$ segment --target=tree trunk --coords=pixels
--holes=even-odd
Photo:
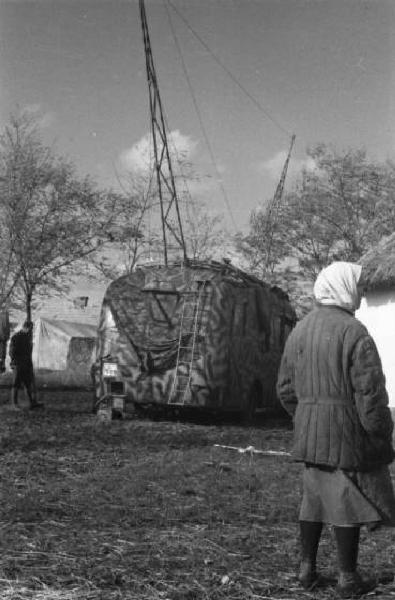
[[[32,293],[30,292],[29,291],[26,295],[26,317],[27,321],[32,322]]]

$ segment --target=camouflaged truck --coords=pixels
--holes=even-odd
[[[116,280],[110,284],[104,296],[98,332],[95,363],[93,371],[97,404],[104,397],[120,395],[137,406],[148,405],[175,407],[203,408],[215,411],[239,411],[249,419],[256,410],[279,407],[275,392],[276,377],[285,340],[296,321],[295,313],[285,293],[262,282],[227,263],[188,261],[188,264],[174,264],[170,266],[146,266]]]

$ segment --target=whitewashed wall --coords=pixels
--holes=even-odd
[[[395,290],[386,292],[373,292],[369,293],[362,300],[360,309],[356,312],[356,316],[367,328],[374,339],[380,355],[384,372],[386,379],[390,406],[395,408]]]

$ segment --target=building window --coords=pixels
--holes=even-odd
[[[74,298],[73,303],[74,308],[81,309],[83,309],[87,307],[88,305],[89,297],[87,296],[82,296]]]

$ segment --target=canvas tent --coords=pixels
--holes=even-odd
[[[363,267],[362,276],[366,286],[366,294],[356,315],[365,325],[374,339],[380,355],[386,380],[390,406],[395,408],[395,275],[395,233],[382,240],[379,244],[364,255],[360,261]]]
[[[36,372],[37,386],[42,387],[58,386],[71,387],[82,387],[91,385],[90,369],[94,359],[96,336],[96,326],[62,320],[54,320],[41,317],[34,321],[33,340],[33,364]]]

